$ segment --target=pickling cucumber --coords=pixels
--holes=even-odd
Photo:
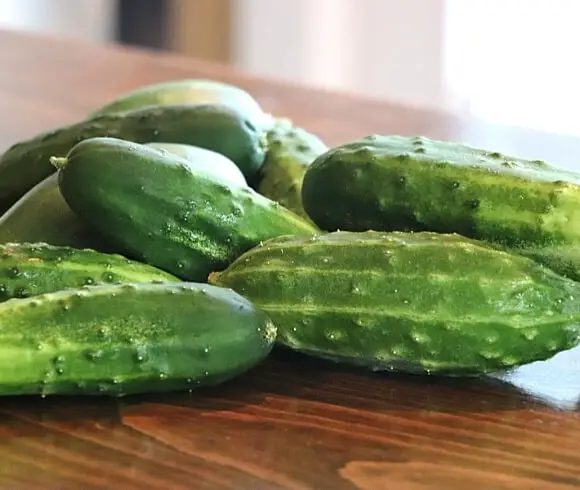
[[[54,158],[53,162],[59,170],[59,187],[64,198],[73,211],[97,229],[124,255],[163,269],[185,280],[205,282],[210,271],[224,268],[242,253],[266,239],[285,234],[311,235],[317,232],[317,228],[295,214],[249,188],[214,178],[177,157],[148,147],[113,138],[95,138],[78,143],[65,158]]]
[[[244,113],[252,122],[256,126],[268,126],[271,122],[271,116],[264,112],[254,97],[248,92],[237,86],[222,81],[207,79],[175,79],[142,86],[122,94],[113,100],[107,103],[91,114],[90,118],[107,114],[117,114],[125,111],[155,106],[193,104],[205,104],[209,103],[226,105]]]
[[[25,299],[12,299],[0,304],[0,395],[106,395],[118,397],[130,394],[190,390],[203,386],[218,384],[240,375],[260,362],[270,353],[277,331],[267,316],[242,297],[227,289],[192,283],[113,284],[65,290]]]
[[[159,142],[188,144],[217,152],[232,160],[248,178],[253,177],[264,161],[264,133],[251,122],[244,114],[226,106],[214,104],[197,105],[155,106],[111,115],[107,114],[59,128],[13,145],[0,158],[0,212],[3,212],[31,188],[54,172],[54,168],[50,163],[50,156],[64,157],[77,142],[94,137],[114,137],[138,143]]]
[[[574,225],[580,221],[580,174],[542,161],[522,159],[476,148],[460,143],[438,141],[422,137],[384,136],[374,135],[333,148],[316,159],[305,173],[302,191],[303,204],[308,214],[319,227],[326,230],[362,231],[369,230],[433,231],[443,233],[456,233],[495,244],[530,257],[564,275],[580,281],[580,228]]]
[[[23,196],[0,217],[0,243],[15,242],[43,242],[57,246],[68,246],[81,249],[89,248],[104,252],[111,252],[111,248],[97,231],[86,222],[78,217],[69,207],[62,196],[58,187],[57,174],[52,174],[34,187]]]
[[[291,121],[284,119],[277,119],[275,125],[267,132],[266,139],[267,143],[265,162],[258,174],[256,188],[261,194],[277,202],[306,219],[310,219],[303,207],[301,195],[302,181],[307,168],[314,160],[318,156],[329,149],[324,142],[317,136],[303,128],[294,125]]]
[[[149,265],[128,259],[118,254],[102,253],[89,249],[79,249],[63,246],[55,246],[44,243],[8,243],[0,245],[0,302],[15,298],[35,296],[64,289],[80,287],[84,285],[115,284],[126,282],[151,282],[155,281],[178,282],[176,277]]]
[[[580,285],[525,257],[455,234],[390,232],[362,232],[337,232],[311,237],[280,237],[269,240],[242,255],[224,271],[212,273],[208,279],[210,284],[231,288],[251,301],[268,315],[277,326],[279,343],[295,350],[320,357],[374,369],[459,376],[478,375],[550,358],[557,353],[578,345],[580,338]]]

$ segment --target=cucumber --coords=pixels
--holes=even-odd
[[[15,242],[44,242],[57,246],[68,246],[81,249],[89,248],[104,252],[112,252],[113,250],[96,230],[72,212],[62,196],[58,187],[57,174],[52,174],[34,187],[23,196],[7,211],[0,218],[0,243]]]
[[[115,251],[92,226],[72,212],[62,196],[58,187],[56,172],[45,179],[30,190],[0,217],[0,243],[13,242],[44,242],[54,245],[93,249],[104,252],[111,252]],[[198,168],[206,170],[214,176],[228,179],[238,185],[247,185],[244,176],[236,165],[230,160],[218,153],[194,146],[168,143],[149,143],[146,145],[175,154],[189,161]]]
[[[157,142],[189,144],[218,152],[233,161],[248,178],[253,176],[264,162],[264,132],[253,125],[247,117],[231,108],[213,104],[199,105],[167,106],[147,108],[111,115],[104,115],[60,128],[13,145],[0,158],[0,212],[3,212],[32,187],[54,172],[49,160],[50,156],[64,156],[76,143],[89,138],[110,136],[138,143]]]
[[[363,232],[334,232],[310,238],[280,237],[269,240],[242,255],[224,271],[211,273],[209,284],[230,288],[247,298],[268,315],[276,325],[280,344],[311,355],[366,367],[375,370],[390,370],[458,376],[473,376],[547,359],[559,352],[576,346],[580,340],[580,284],[557,274],[526,257],[508,253],[491,245],[454,234],[367,231]]]
[[[154,106],[193,104],[205,104],[209,103],[226,105],[238,110],[248,117],[256,127],[271,125],[271,116],[264,112],[254,97],[240,87],[220,81],[207,79],[176,79],[142,86],[121,95],[103,106],[91,114],[90,118],[107,114],[116,114],[131,110]]]
[[[491,243],[530,257],[560,273],[576,280],[580,279],[580,229],[574,226],[580,216],[580,174],[546,163],[507,156],[457,143],[437,141],[422,137],[382,136],[374,135],[336,147],[317,158],[307,170],[303,183],[302,196],[305,209],[317,225],[326,230],[362,231],[367,230],[433,231],[443,233],[456,233]]]
[[[62,195],[75,213],[93,225],[125,255],[160,268],[188,281],[205,282],[210,271],[226,267],[242,253],[266,239],[285,234],[312,235],[318,231],[315,227],[298,216],[247,187],[241,187],[222,180],[215,179],[187,164],[181,159],[148,147],[113,138],[95,138],[78,143],[66,157],[53,159],[54,165],[59,168],[59,184]]]
[[[165,272],[146,264],[130,260],[118,254],[107,254],[88,249],[78,249],[62,246],[54,246],[44,243],[8,243],[0,245],[0,302],[15,298],[31,297],[64,289],[75,288],[87,285],[112,284],[127,282],[150,282],[154,281],[177,282],[177,278]]]
[[[316,157],[328,150],[328,148],[319,137],[300,127],[295,126],[288,119],[277,119],[275,125],[267,134],[267,144],[266,159],[258,174],[257,191],[268,198],[277,202],[306,219],[310,219],[302,205],[301,192],[303,176],[307,168]]]
[[[207,172],[214,177],[228,180],[233,183],[240,186],[247,186],[247,182],[241,170],[228,158],[216,152],[195,146],[175,143],[152,142],[145,145],[160,150],[165,151],[189,161],[199,169]]]
[[[25,299],[12,299],[0,304],[0,395],[106,395],[118,397],[132,394],[188,390],[207,385],[215,385],[242,374],[265,358],[272,348],[276,330],[271,321],[248,301],[231,291],[206,285],[182,283],[116,284],[65,290]]]

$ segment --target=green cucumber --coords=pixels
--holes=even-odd
[[[73,213],[62,196],[58,187],[57,175],[55,172],[31,189],[0,217],[0,243],[13,242],[44,242],[54,245],[61,245],[79,248],[91,248],[99,251],[110,252],[115,251],[93,227]],[[243,174],[233,162],[219,153],[189,145],[155,142],[146,145],[159,150],[164,150],[184,158],[200,169],[204,169],[216,177],[225,178],[238,185],[247,185]]]
[[[550,358],[557,353],[575,346],[580,342],[580,284],[557,274],[526,257],[508,253],[491,245],[454,234],[367,231],[363,232],[335,232],[309,238],[279,237],[268,241],[242,255],[224,271],[213,273],[209,278],[210,284],[234,289],[268,314],[277,327],[280,344],[312,355],[367,367],[376,370],[392,370],[457,376],[477,375]]]
[[[195,146],[175,143],[152,142],[145,145],[160,150],[165,151],[189,161],[199,169],[207,172],[214,177],[222,179],[226,179],[237,185],[246,186],[247,182],[243,174],[236,164],[226,157],[219,153]]]
[[[264,112],[254,97],[240,87],[227,83],[215,80],[203,79],[180,79],[161,82],[138,87],[134,90],[125,93],[106,104],[91,114],[90,118],[107,114],[116,114],[127,111],[146,107],[157,106],[191,104],[223,104],[238,110],[247,116],[256,127],[267,126],[271,123],[271,116]]]
[[[95,138],[78,143],[66,157],[53,159],[54,165],[59,168],[59,184],[61,192],[71,209],[78,215],[93,225],[125,255],[161,268],[185,280],[205,282],[210,271],[226,267],[242,253],[266,239],[285,234],[312,235],[318,231],[315,227],[293,213],[249,188],[235,185],[223,180],[217,180],[187,164],[184,160],[148,147],[113,138]]]
[[[253,177],[264,161],[264,132],[253,125],[247,117],[231,108],[219,105],[207,104],[203,105],[164,106],[140,109],[118,114],[98,116],[92,119],[78,122],[40,135],[12,146],[0,158],[0,212],[3,212],[32,187],[53,173],[55,169],[49,162],[50,156],[64,156],[77,142],[94,137],[114,137],[138,143],[157,142],[189,144],[220,153],[234,162],[246,177]]]
[[[226,289],[191,283],[129,283],[114,285],[88,286],[84,288],[64,290],[32,298],[10,300],[0,304],[0,395],[106,395],[119,397],[132,394],[188,390],[207,385],[215,385],[238,376],[257,364],[267,356],[272,348],[276,330],[267,316],[242,297]]]
[[[52,245],[79,248],[89,248],[104,252],[113,251],[98,232],[72,212],[62,196],[58,187],[57,174],[52,174],[34,187],[23,196],[0,217],[0,243],[15,242],[45,242]]]
[[[55,246],[44,243],[8,243],[0,245],[0,302],[15,298],[35,296],[60,290],[90,285],[148,282],[158,281],[169,282],[178,282],[177,278],[163,271],[146,264],[130,260],[118,254],[107,254],[88,249],[79,249],[63,246]]]
[[[336,147],[317,158],[308,169],[304,178],[302,193],[304,207],[315,223],[325,230],[363,231],[368,229],[389,231],[394,230],[434,231],[442,233],[456,233],[495,244],[530,257],[564,275],[580,280],[580,229],[575,226],[580,217],[580,174],[546,163],[507,156],[458,143],[437,141],[422,137],[382,136],[374,135]]]
[[[275,126],[266,134],[267,144],[266,159],[258,174],[258,183],[256,189],[263,195],[277,202],[306,219],[310,219],[303,207],[301,196],[302,180],[307,168],[316,157],[328,150],[328,148],[319,137],[302,128],[296,126],[286,119],[277,119]]]

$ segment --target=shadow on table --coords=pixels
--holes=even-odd
[[[302,404],[312,403],[370,412],[411,411],[425,411],[449,413],[466,412],[490,412],[518,410],[555,411],[580,410],[580,391],[577,373],[569,369],[578,356],[578,351],[570,351],[549,361],[538,363],[498,375],[475,378],[456,378],[388,373],[371,373],[361,368],[353,368],[278,348],[267,361],[247,373],[220,386],[201,388],[189,393],[176,393],[130,396],[122,398],[53,396],[42,399],[38,397],[8,397],[0,400],[0,430],[14,423],[15,419],[62,421],[72,422],[89,419],[114,424],[121,423],[122,413],[134,411],[144,405],[179,407],[200,411],[231,411],[264,404],[268,400],[276,400],[278,404],[291,404],[295,409]]]
[[[164,403],[210,410],[231,410],[235,405],[259,404],[261,399],[282,399],[290,403],[312,402],[361,410],[380,411],[423,410],[453,413],[460,411],[482,412],[514,410],[566,411],[575,409],[580,392],[574,371],[562,374],[561,358],[492,376],[468,378],[456,378],[394,373],[371,373],[361,368],[352,368],[278,348],[269,360],[240,378],[217,387],[209,388],[188,395],[152,396],[127,399],[123,402],[129,404],[147,402]]]

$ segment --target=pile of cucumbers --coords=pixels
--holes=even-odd
[[[580,175],[547,163],[508,156],[459,143],[393,135],[371,135],[330,148],[318,136],[284,118],[267,113],[245,89],[215,80],[187,79],[144,86],[121,96],[79,121],[12,145],[0,158],[0,394],[74,394],[124,396],[130,394],[182,390],[221,383],[241,375],[267,358],[276,345],[336,362],[379,370],[458,376],[475,376],[546,359],[580,344],[580,194]]]

